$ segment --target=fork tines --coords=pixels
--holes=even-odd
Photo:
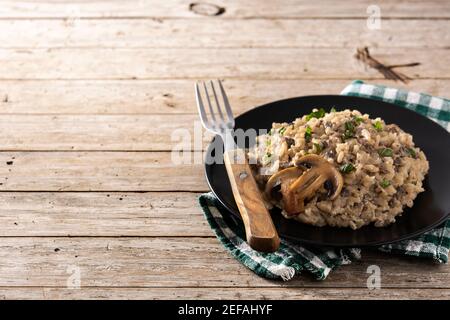
[[[216,89],[215,81],[209,80],[211,81],[200,81],[195,84],[196,97],[198,109],[203,126],[208,130],[217,134],[227,129],[232,129],[234,126],[234,119],[229,102],[221,81],[216,79],[220,93],[219,95]],[[207,102],[209,114],[206,111],[203,101],[204,98]],[[222,99],[222,103],[218,102]],[[203,98],[202,97],[202,91],[203,93]]]

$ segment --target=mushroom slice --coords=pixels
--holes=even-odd
[[[343,185],[343,179],[341,174],[335,167],[322,157],[314,154],[304,156],[296,161],[295,165],[307,170],[304,178],[300,177],[291,185],[290,189],[295,191],[298,187],[301,190],[307,190],[306,194],[308,195],[312,192],[317,191],[323,185],[327,192],[327,196],[330,200],[334,200],[341,192]],[[306,173],[310,173],[307,176]]]
[[[269,198],[273,189],[277,186],[283,184],[281,183],[286,184],[287,181],[290,186],[290,183],[299,177],[303,172],[303,168],[297,167],[288,167],[290,168],[283,169],[272,175],[266,183],[265,192]]]
[[[300,177],[304,172],[303,168],[297,167],[290,167],[276,173],[270,177],[266,185],[265,192],[267,198],[273,201],[278,202],[282,199],[283,207],[288,214],[292,214],[292,212],[296,212],[303,211],[303,201],[299,201],[299,199],[291,192],[289,190],[290,185]]]
[[[281,191],[283,198],[284,209],[288,215],[296,215],[304,211],[304,201],[313,197],[316,192],[323,186],[327,191],[327,197],[331,200],[335,199],[341,192],[343,184],[343,179],[340,173],[335,167],[320,156],[311,154],[301,158],[296,162],[296,166],[306,171],[289,185],[287,189],[282,186]]]

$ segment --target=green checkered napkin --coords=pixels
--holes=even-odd
[[[261,253],[251,249],[245,241],[245,235],[242,225],[225,212],[227,211],[211,193],[207,193],[200,196],[199,201],[208,222],[219,240],[231,254],[243,264],[258,275],[266,278],[275,279],[289,280],[303,271],[311,273],[316,279],[321,280],[325,279],[332,269],[338,266],[351,263],[352,260],[361,258],[361,250],[357,248],[343,249],[310,247],[282,239],[279,250],[274,253]],[[365,97],[390,102],[415,111],[437,122],[450,132],[450,100],[419,93],[411,92],[382,86],[365,84],[361,81],[355,81],[342,91],[342,95]],[[431,259],[438,263],[447,263],[450,246],[450,220],[447,220],[444,224],[416,238],[378,247],[379,251]]]

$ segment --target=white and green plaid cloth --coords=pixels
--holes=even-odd
[[[230,216],[216,198],[210,192],[200,196],[199,201],[207,220],[217,237],[227,250],[239,261],[258,275],[266,278],[288,280],[304,271],[311,273],[316,279],[321,280],[325,279],[332,269],[344,264],[349,264],[352,260],[361,258],[361,250],[357,248],[342,249],[309,247],[295,242],[282,239],[279,250],[274,253],[261,253],[251,249],[245,241],[245,235],[242,225]],[[450,132],[450,100],[431,96],[426,94],[418,93],[376,85],[365,84],[361,81],[355,81],[342,91],[342,95],[365,97],[390,102],[415,111],[437,122]],[[447,220],[444,224],[416,238],[378,247],[379,251],[431,259],[438,263],[447,263],[450,245],[450,220]]]

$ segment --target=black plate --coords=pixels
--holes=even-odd
[[[329,111],[333,106],[336,110],[353,109],[369,114],[371,118],[381,117],[388,123],[396,123],[405,131],[413,135],[415,144],[424,151],[430,164],[430,170],[424,182],[425,192],[419,194],[412,208],[405,209],[402,216],[397,218],[397,222],[387,227],[379,228],[372,226],[365,226],[355,231],[348,228],[315,227],[295,221],[286,219],[278,212],[272,212],[272,217],[279,234],[283,237],[314,245],[339,246],[366,246],[386,244],[416,236],[440,224],[447,218],[450,211],[450,134],[440,126],[427,118],[407,109],[386,102],[356,97],[325,95],[321,96],[307,96],[273,102],[253,109],[237,117],[235,128],[248,129],[270,129],[272,122],[289,122],[310,112],[314,108],[323,108]],[[236,217],[241,218],[235,203],[225,169],[223,164],[211,163],[211,155],[214,154],[214,139],[208,150],[205,167],[208,184],[213,192],[224,206]],[[250,146],[247,140],[245,148]]]

